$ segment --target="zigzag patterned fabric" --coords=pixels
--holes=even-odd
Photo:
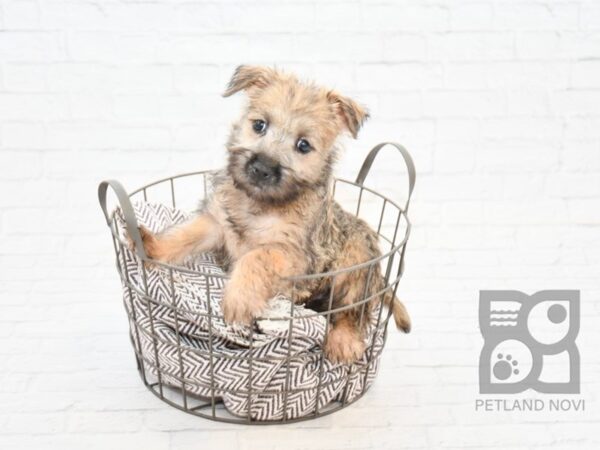
[[[363,392],[375,379],[384,342],[383,326],[376,331],[375,323],[370,323],[368,346],[372,345],[372,363],[367,367],[368,349],[361,360],[351,365],[334,364],[322,356],[321,348],[326,328],[326,318],[300,305],[292,306],[290,301],[282,296],[271,299],[269,308],[255,328],[225,324],[222,317],[221,302],[226,275],[210,254],[197,255],[183,264],[179,270],[150,265],[143,267],[141,261],[122,239],[119,263],[122,274],[124,301],[130,320],[132,342],[144,361],[145,370],[154,374],[165,385],[182,389],[186,394],[222,402],[229,413],[254,420],[265,421],[299,418],[321,410],[334,401],[351,401]],[[138,222],[154,232],[188,220],[190,216],[182,211],[159,204],[141,202],[134,205]],[[125,224],[119,210],[116,210],[116,230],[119,236],[126,236]],[[292,327],[288,318],[293,313]]]

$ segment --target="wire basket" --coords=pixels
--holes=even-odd
[[[387,334],[387,327],[391,312],[383,307],[384,293],[396,291],[404,270],[404,255],[411,227],[407,212],[415,181],[415,168],[408,151],[396,143],[380,143],[368,153],[355,182],[335,178],[333,186],[334,198],[369,224],[376,230],[384,249],[380,257],[353,266],[333,271],[289,277],[293,289],[286,310],[275,317],[260,317],[253,320],[252,326],[239,330],[242,342],[226,342],[220,332],[225,329],[222,313],[218,310],[218,293],[229,277],[208,260],[208,266],[178,266],[153,261],[145,254],[139,232],[139,206],[155,200],[162,204],[159,215],[174,214],[186,195],[197,200],[208,195],[210,171],[193,172],[163,179],[146,185],[128,194],[119,182],[112,180],[100,183],[98,191],[100,204],[111,232],[116,258],[115,262],[122,282],[124,303],[130,326],[130,336],[139,373],[146,387],[163,401],[186,412],[212,420],[234,423],[257,424],[287,423],[319,417],[341,409],[362,397],[376,377]],[[334,291],[330,289],[329,308],[318,313],[295,303],[293,293],[297,284],[309,279],[323,281],[333,286],[337,276],[360,270],[370,272],[379,264],[384,280],[384,289],[368,296],[370,277],[362,300],[350,306],[331,307]],[[354,364],[334,364],[328,361],[323,351],[331,315],[346,308],[364,308],[369,301],[375,303],[367,330],[365,355]],[[385,196],[365,186],[364,182],[379,151],[387,144],[400,150],[408,171],[408,196],[403,208]],[[260,333],[266,324],[270,326],[284,323],[275,339]],[[107,188],[112,187],[119,205],[109,213],[107,206]],[[208,299],[200,309],[188,302],[190,297]],[[134,243],[135,251],[128,247],[123,230],[127,232]],[[303,352],[297,352],[299,342],[307,345]],[[161,287],[155,288],[156,279],[161,279]]]

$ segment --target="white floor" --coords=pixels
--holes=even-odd
[[[600,445],[598,397],[600,383],[598,353],[595,348],[599,332],[588,329],[589,321],[584,320],[581,332],[589,337],[580,341],[583,364],[582,396],[570,396],[586,400],[586,411],[553,413],[533,412],[476,412],[478,353],[481,343],[476,326],[475,311],[465,312],[459,330],[455,319],[444,316],[441,310],[414,305],[415,332],[407,336],[391,332],[378,380],[366,396],[346,409],[316,420],[282,426],[247,426],[216,423],[186,414],[163,403],[144,388],[136,371],[114,273],[110,267],[109,280],[101,280],[103,295],[90,294],[90,302],[74,295],[51,294],[40,299],[39,317],[24,321],[4,321],[0,331],[10,348],[4,347],[0,388],[0,448],[114,449],[123,448],[166,449],[189,448],[332,449],[465,448],[596,448]],[[6,309],[12,315],[19,313],[19,306]],[[90,277],[102,279],[103,275],[89,273]],[[49,321],[38,321],[44,315]]]
[[[258,449],[263,450],[445,448],[498,449],[600,449],[600,2],[596,0],[530,0],[516,1],[402,0],[185,1],[161,0],[0,0],[0,449]],[[220,167],[226,159],[223,145],[232,119],[237,117],[243,96],[220,97],[237,64],[276,65],[339,91],[368,106],[372,115],[356,141],[348,139],[336,173],[353,179],[369,149],[381,141],[399,141],[412,152],[418,175],[411,211],[412,231],[400,293],[413,317],[413,333],[407,336],[391,332],[378,380],[364,399],[336,414],[306,423],[266,427],[224,425],[193,417],[167,406],[144,388],[135,368],[109,237],[95,195],[100,180],[117,177],[129,190],[165,176]],[[547,289],[581,289],[581,325],[577,343],[581,356],[581,394],[559,398],[585,401],[585,411],[484,412],[474,410],[478,394],[478,360],[483,342],[478,327],[478,292],[482,289],[517,289],[529,293]],[[374,165],[366,184],[398,200],[406,189],[405,170],[396,152],[386,150]],[[557,396],[526,392],[509,398],[548,400]]]

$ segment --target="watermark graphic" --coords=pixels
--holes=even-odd
[[[541,393],[566,394],[578,394],[580,390],[580,357],[575,341],[579,331],[580,319],[580,292],[576,290],[546,290],[530,295],[515,290],[480,290],[479,309],[479,323],[484,342],[479,361],[479,385],[481,394],[515,394],[531,389]]]

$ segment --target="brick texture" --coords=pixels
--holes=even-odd
[[[186,448],[343,449],[376,448],[599,448],[600,332],[600,3],[588,0],[459,1],[447,0],[371,1],[297,0],[282,2],[127,0],[0,0],[0,447],[25,449]],[[352,178],[369,148],[382,140],[400,141],[412,151],[419,174],[411,215],[414,224],[400,293],[412,313],[415,331],[407,336],[390,333],[379,380],[367,396],[342,412],[311,422],[265,429],[212,423],[175,411],[144,390],[136,372],[109,237],[95,195],[99,180],[116,177],[130,188],[163,176],[222,165],[228,124],[242,103],[240,98],[222,99],[220,94],[235,66],[241,63],[274,64],[338,88],[369,106],[372,116],[357,141],[348,141],[337,173]],[[586,412],[542,413],[476,413],[478,355],[482,344],[476,319],[479,289],[519,289],[528,292],[553,288],[582,289],[582,320],[578,341],[582,364],[582,398],[586,400]],[[404,195],[405,180],[398,156],[390,151],[374,166],[369,183],[396,196]]]

